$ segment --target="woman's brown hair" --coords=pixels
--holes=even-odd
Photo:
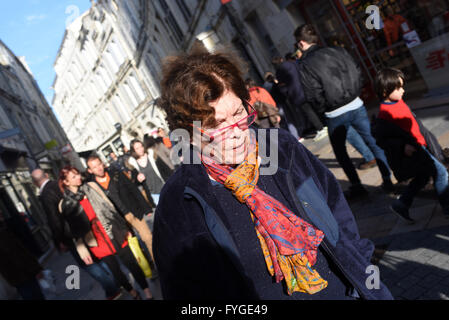
[[[250,98],[243,79],[242,69],[243,63],[233,54],[224,52],[210,53],[204,49],[196,48],[193,52],[170,57],[167,58],[163,66],[163,75],[161,83],[161,93],[160,106],[168,114],[166,118],[171,131],[180,128],[185,129],[192,133],[192,127],[193,121],[201,121],[203,127],[213,127],[217,125],[215,121],[215,109],[209,105],[218,99],[228,90],[234,92],[242,101],[246,101]]]
[[[61,169],[60,173],[59,171],[58,184],[59,188],[63,194],[66,187],[64,184],[64,181],[67,177],[70,171],[76,174],[80,174],[79,170],[76,168],[70,165],[68,165]]]

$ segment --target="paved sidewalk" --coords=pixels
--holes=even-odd
[[[378,264],[382,281],[387,285],[396,299],[413,300],[449,300],[449,226],[434,228],[400,234],[374,240],[379,251],[383,248],[387,249],[385,253],[379,252],[382,257]]]

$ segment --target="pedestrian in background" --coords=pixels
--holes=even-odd
[[[427,183],[432,176],[435,189],[444,214],[449,218],[449,191],[448,172],[445,167],[430,150],[430,141],[426,139],[423,133],[426,129],[420,125],[408,106],[403,100],[405,76],[399,69],[387,68],[378,72],[376,79],[376,91],[382,102],[376,122],[376,136],[378,145],[384,149],[386,156],[396,178],[399,182],[413,178],[399,198],[394,200],[390,207],[395,213],[408,222],[414,222],[409,214],[409,210],[416,195]]]
[[[117,285],[113,276],[106,263],[101,261],[88,265],[81,259],[77,251],[68,225],[63,216],[59,211],[58,206],[62,199],[63,195],[56,181],[50,180],[47,174],[41,169],[34,169],[31,174],[33,182],[39,189],[39,199],[41,202],[48,221],[48,225],[52,233],[52,236],[55,247],[60,253],[69,252],[79,266],[83,269],[93,278],[100,283],[105,292],[106,298],[110,300],[117,298],[120,294],[120,289]]]
[[[255,83],[252,79],[248,78],[245,82],[246,87],[250,95],[249,103],[252,105],[257,112],[256,124],[261,128],[279,128],[281,119],[280,115],[275,102],[269,92],[265,89],[261,87],[255,85]]]
[[[110,157],[112,160],[110,164],[109,163],[109,168],[112,170],[122,172],[126,170],[123,161],[121,161],[114,152],[112,152],[110,153]]]
[[[280,89],[279,83],[274,74],[268,72],[265,79],[266,83],[271,83],[271,89],[267,90],[273,98],[279,110],[281,117],[280,127],[281,127],[290,132],[294,136],[298,139],[300,138],[298,132],[300,130],[302,121],[301,117],[297,111],[296,113],[289,104],[287,99]],[[281,58],[274,58],[272,62],[275,67],[278,68],[278,65],[284,60]]]
[[[145,135],[144,136],[143,142],[145,150],[147,150],[151,148],[155,156],[156,165],[164,181],[168,180],[175,168],[171,160],[171,153],[169,148],[163,143],[163,139],[159,136],[155,138],[153,136]]]
[[[276,72],[276,77],[279,82],[279,87],[281,92],[288,100],[293,109],[292,112],[296,113],[300,121],[298,132],[299,136],[303,137],[310,126],[313,133],[313,137],[317,142],[327,136],[327,132],[322,123],[316,111],[312,109],[312,106],[305,100],[304,93],[299,76],[299,62],[294,59],[292,60],[286,61],[280,64]]]
[[[162,176],[156,163],[156,155],[152,148],[146,149],[141,141],[137,139],[131,141],[130,147],[132,156],[129,160],[130,165],[131,165],[138,171],[137,180],[140,183],[144,183],[146,187],[149,192],[148,197],[152,197],[154,202],[157,206],[159,198],[159,195],[165,182]]]
[[[301,82],[304,88],[305,98],[319,114],[325,114],[331,144],[338,162],[343,169],[351,184],[350,188],[345,194],[348,199],[353,199],[369,194],[362,185],[353,163],[350,159],[346,147],[347,131],[351,125],[360,135],[375,156],[377,164],[383,180],[382,187],[387,193],[393,190],[391,179],[391,173],[383,150],[377,144],[371,133],[370,122],[363,101],[359,98],[362,88],[361,72],[351,55],[342,47],[322,47],[318,45],[318,37],[312,25],[306,24],[297,28],[294,33],[298,45],[303,52],[300,71]]]
[[[152,210],[140,192],[137,186],[121,171],[111,171],[106,169],[102,161],[98,155],[92,153],[86,161],[89,173],[94,174],[94,180],[112,202],[121,215],[137,232],[146,246],[151,256],[150,261],[153,260],[152,245],[152,233],[144,219],[145,216],[151,214]]]
[[[75,167],[67,166],[61,170],[58,182],[60,188],[64,195],[59,207],[60,212],[64,215],[76,243],[76,248],[82,260],[89,266],[100,259],[106,263],[114,276],[118,284],[122,286],[136,299],[141,300],[139,293],[134,289],[121,269],[118,259],[123,263],[132,274],[134,278],[144,292],[146,299],[153,299],[143,272],[129,247],[128,240],[131,234],[125,220],[117,211],[113,204],[96,183],[92,182],[83,183],[79,172]]]
[[[159,127],[157,133],[157,134],[162,140],[164,145],[169,149],[173,148],[172,147],[172,143],[170,139],[163,128]]]

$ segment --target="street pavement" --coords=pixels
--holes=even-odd
[[[358,172],[362,182],[370,193],[368,200],[351,202],[350,206],[357,222],[361,236],[372,240],[377,245],[372,261],[379,266],[381,279],[389,288],[396,299],[412,300],[421,299],[439,299],[449,300],[449,219],[443,217],[442,212],[432,188],[422,191],[416,199],[410,212],[416,223],[410,225],[393,214],[388,207],[397,194],[386,194],[380,188],[382,181],[377,167]],[[64,283],[68,276],[65,272],[67,265],[75,264],[69,252],[61,255],[55,252],[43,263],[45,267],[53,271],[55,277],[56,293],[46,293],[48,299],[69,300],[98,300],[106,298],[100,285],[81,269],[81,288],[77,290],[67,290]],[[449,147],[449,105],[434,107],[427,107],[413,110],[428,129],[434,133],[443,147]],[[310,139],[302,143],[313,153],[334,173],[344,190],[348,188],[349,184],[345,175],[335,159],[328,137],[316,142]],[[162,299],[159,280],[147,280],[155,299]],[[363,158],[348,144],[348,153],[356,164]],[[370,116],[376,113],[375,107],[368,110]],[[125,293],[121,299],[130,299],[129,295]],[[152,229],[152,218],[148,222]]]
[[[379,266],[381,279],[390,289],[395,299],[405,300],[428,299],[440,299],[449,300],[449,219],[443,216],[441,208],[438,203],[433,187],[429,185],[416,197],[409,215],[416,221],[413,225],[406,223],[389,210],[389,206],[392,200],[398,196],[399,192],[392,194],[385,194],[380,187],[382,181],[378,168],[375,167],[367,170],[358,170],[361,181],[370,193],[368,199],[349,203],[358,225],[361,237],[368,238],[374,242],[376,246],[373,262]],[[416,115],[438,139],[442,147],[449,147],[449,105],[434,107],[427,107],[413,110]],[[302,143],[313,153],[335,174],[344,191],[349,187],[349,183],[343,171],[339,166],[333,153],[328,137],[316,142],[310,139]],[[347,144],[348,153],[356,165],[363,159],[351,145]],[[373,108],[367,111],[370,116],[376,113],[377,109]],[[398,192],[405,186],[398,186]]]

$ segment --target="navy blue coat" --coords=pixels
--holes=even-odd
[[[259,295],[251,281],[244,271],[236,245],[229,231],[229,227],[224,210],[212,192],[212,184],[202,164],[183,164],[167,182],[163,189],[155,215],[153,235],[153,251],[160,278],[162,292],[165,299],[258,299]],[[366,299],[392,299],[392,295],[384,284],[380,283],[380,289],[368,289],[366,283],[369,275],[367,271],[374,248],[373,242],[360,238],[354,217],[344,197],[338,182],[332,173],[312,154],[290,134],[282,129],[267,129],[267,151],[271,143],[278,143],[278,170],[272,177],[295,214],[313,224],[326,234],[321,246],[342,272],[361,298]],[[269,139],[271,130],[276,130],[278,134],[277,142]]]

